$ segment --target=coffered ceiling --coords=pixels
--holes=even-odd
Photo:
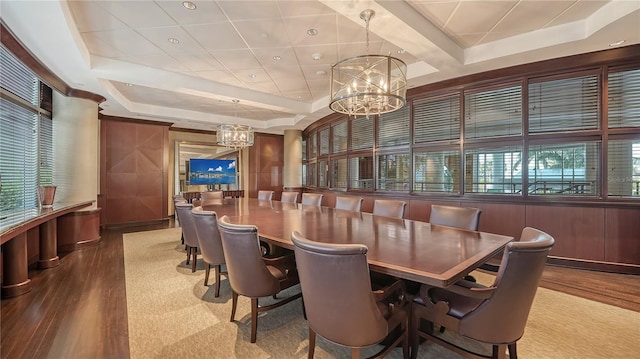
[[[170,122],[181,128],[212,130],[220,123],[238,123],[252,125],[258,132],[279,133],[286,129],[301,129],[332,112],[328,108],[331,65],[344,58],[368,53],[387,54],[403,59],[408,65],[409,86],[413,87],[463,75],[535,61],[610,48],[610,44],[624,39],[622,46],[640,43],[640,0],[595,1],[589,0],[512,0],[494,1],[424,0],[362,1],[303,0],[215,1],[112,1],[37,1],[1,0],[0,11],[4,23],[41,61],[72,87],[101,95],[108,99],[101,105],[103,114]],[[358,15],[367,7],[377,12],[370,24],[369,46],[367,51],[365,25]]]

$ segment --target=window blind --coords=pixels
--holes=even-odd
[[[38,176],[40,185],[54,185],[53,170],[53,160],[54,162],[53,153],[53,123],[51,119],[40,115],[38,138],[39,148],[39,172]]]
[[[536,145],[529,146],[528,181],[528,193],[532,195],[559,195],[592,196],[597,195],[599,186],[598,175],[600,168],[599,162],[600,142],[581,142],[583,143]]]
[[[414,153],[414,191],[419,192],[459,192],[461,156],[459,150],[447,150],[441,151],[418,152]]]
[[[584,76],[534,83],[529,84],[529,133],[536,133],[554,131],[569,131],[595,129],[599,128],[598,103],[598,75],[588,75]]]
[[[351,123],[351,138],[350,149],[352,150],[373,148],[373,117],[368,118],[364,117],[360,117],[352,120]]]
[[[5,99],[1,97],[0,102],[0,179],[1,183],[0,196],[0,217],[4,218],[21,212],[26,209],[37,208],[38,165],[37,146],[37,113]]]
[[[608,81],[608,124],[610,128],[629,127],[640,127],[640,69],[635,70],[615,72],[609,74]]]
[[[320,150],[319,154],[321,155],[325,155],[329,154],[329,140],[330,130],[331,129],[327,128],[320,131],[319,135],[320,139]]]
[[[481,138],[522,134],[522,90],[520,85],[476,93],[465,94],[465,138]]]
[[[10,92],[35,106],[39,104],[39,81],[35,74],[21,62],[16,59],[4,46],[0,46],[0,62],[1,66],[0,77],[0,86]]]
[[[414,102],[414,136],[413,143],[419,143],[444,140],[455,140],[460,138],[460,101],[458,95],[444,98],[432,99],[428,99]]]
[[[345,121],[336,124],[332,126],[332,142],[333,140],[332,151],[334,153],[338,153],[343,152],[347,150],[348,126],[347,122]]]
[[[487,148],[482,148],[465,150],[465,192],[474,193],[491,193],[510,194],[522,192],[522,146],[505,146],[507,147]]]
[[[636,197],[640,196],[640,140],[609,140],[608,145],[608,196],[632,197]]]
[[[373,156],[362,156],[360,157],[353,157],[349,159],[349,170],[350,188],[357,189],[373,189]]]
[[[331,187],[336,188],[347,189],[347,174],[348,176],[347,167],[347,158],[341,158],[343,159],[331,160]]]
[[[309,158],[313,158],[317,157],[317,132],[312,132],[314,133],[311,133],[308,139],[308,150]]]
[[[382,147],[404,145],[410,143],[410,115],[409,106],[404,106],[402,109],[392,112],[380,115],[378,118],[377,135],[377,147]]]

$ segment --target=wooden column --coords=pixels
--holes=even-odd
[[[39,242],[39,253],[38,268],[42,269],[54,267],[59,265],[59,258],[57,254],[57,218],[54,218],[40,225]]]
[[[26,293],[31,290],[31,281],[28,276],[27,232],[23,232],[15,237],[11,240],[2,245],[3,261],[3,272],[2,297],[5,298],[18,296]]]

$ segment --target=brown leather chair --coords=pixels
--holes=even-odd
[[[222,271],[222,266],[225,262],[221,239],[217,225],[217,214],[213,211],[204,211],[201,206],[192,209],[193,218],[202,257],[205,263],[205,274],[204,285],[207,286],[210,273],[211,266],[214,266],[215,288],[214,296],[219,298],[221,274],[228,274]]]
[[[197,234],[195,227],[195,224],[192,213],[193,205],[185,202],[180,202],[175,204],[176,208],[176,212],[178,215],[179,221],[181,225],[184,241],[187,252],[187,257],[186,264],[188,265],[190,261],[190,257],[193,256],[192,263],[192,273],[196,270],[198,246],[199,246]]]
[[[272,200],[273,195],[274,191],[263,190],[259,190],[261,191],[258,191],[258,195],[257,199],[263,201],[268,201]]]
[[[467,207],[461,207],[437,205],[432,205],[429,221],[430,224],[440,225],[469,230],[477,231],[478,229],[481,210],[477,208]]]
[[[322,202],[323,196],[322,194],[312,193],[303,193],[302,195],[301,204],[304,205],[308,205],[321,206]]]
[[[469,281],[461,281],[450,287],[444,289],[423,285],[412,303],[411,333],[412,337],[412,359],[417,357],[419,337],[423,337],[469,358],[478,358],[487,357],[472,352],[458,344],[454,344],[434,335],[429,331],[418,329],[421,320],[426,320],[477,341],[492,344],[493,350],[491,358],[505,358],[505,349],[509,348],[509,359],[517,359],[516,343],[523,335],[530,310],[548,255],[554,243],[553,237],[537,229],[526,227],[522,232],[520,241],[507,244],[502,259],[500,268],[493,285],[486,287]]]
[[[293,232],[292,237],[309,329],[309,349],[308,358],[313,358],[315,345],[316,333],[336,344],[352,348],[352,358],[359,358],[361,348],[380,343],[395,329],[399,327],[399,334],[375,356],[381,358],[402,342],[404,359],[409,357],[408,325],[408,303],[404,298],[404,287],[402,282],[398,281],[383,290],[373,292],[369,280],[369,271],[366,257],[367,247],[361,244],[353,244],[345,245],[314,242],[305,238],[298,232]]]
[[[201,192],[200,201],[200,206],[205,206],[213,204],[217,204],[221,202],[222,201],[224,197],[223,195],[223,191],[204,191],[206,192]]]
[[[359,212],[361,211],[361,206],[364,199],[360,197],[348,196],[337,196],[336,201],[335,208],[338,209]]]
[[[394,200],[382,200],[378,199],[374,201],[373,215],[384,216],[388,217],[401,218],[403,217],[406,205],[406,202],[402,201]]]
[[[298,196],[298,192],[290,192],[284,191],[286,192],[282,192],[281,198],[281,202],[290,203],[297,203]]]
[[[234,321],[235,314],[239,295],[251,298],[251,342],[255,344],[258,319],[258,313],[279,307],[301,297],[301,292],[264,307],[258,305],[258,301],[260,297],[274,296],[282,290],[293,286],[299,283],[298,275],[293,254],[275,258],[266,258],[262,257],[257,227],[250,225],[237,225],[230,223],[226,215],[220,218],[218,223],[228,275],[232,291],[232,304],[231,321]]]

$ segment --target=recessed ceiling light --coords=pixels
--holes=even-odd
[[[252,78],[256,78],[257,77],[256,74],[250,74],[249,77]]]
[[[398,52],[396,53],[401,54],[403,54],[407,51],[404,49],[400,49],[396,51]]]
[[[181,42],[176,38],[168,38],[168,42],[172,44],[178,44]]]
[[[613,42],[608,45],[611,47],[613,47],[621,45],[626,42],[624,41],[626,40],[619,40],[614,42]]]
[[[323,70],[319,70],[315,73],[319,76],[323,76],[327,74],[327,72]]]
[[[314,53],[313,55],[312,53],[312,59],[315,61],[319,61],[322,57],[322,55],[318,53]]]
[[[194,10],[196,9],[196,5],[193,2],[189,1],[183,1],[182,4],[185,8],[190,10]]]
[[[275,61],[279,61],[281,60],[281,56],[275,55],[274,57],[273,55],[273,60]]]
[[[133,87],[134,85],[130,83],[126,83],[125,85],[129,87]]]
[[[314,28],[311,28],[307,30],[307,34],[310,36],[316,36],[318,34],[318,30]]]

